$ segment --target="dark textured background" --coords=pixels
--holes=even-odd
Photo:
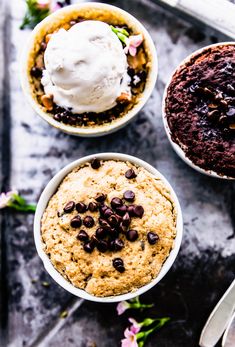
[[[149,30],[157,47],[159,59],[159,75],[155,90],[147,105],[132,124],[113,135],[97,139],[84,139],[68,136],[52,128],[35,115],[23,96],[19,81],[19,60],[22,47],[29,34],[27,30],[22,32],[18,29],[24,12],[24,2],[20,0],[1,0],[0,5],[1,20],[0,25],[1,46],[0,51],[0,93],[2,100],[0,107],[0,131],[1,143],[0,160],[1,164],[0,177],[4,189],[15,186],[30,201],[36,201],[45,185],[56,172],[66,164],[84,155],[105,151],[116,151],[131,154],[141,158],[158,168],[169,180],[177,193],[183,209],[185,233],[180,253],[172,269],[159,285],[141,297],[142,302],[155,302],[155,307],[149,311],[149,315],[168,315],[172,318],[169,324],[150,338],[147,347],[193,347],[198,346],[199,335],[208,315],[224,291],[234,278],[235,260],[235,241],[234,237],[235,225],[235,188],[234,183],[210,178],[197,173],[185,165],[174,153],[165,135],[161,118],[161,99],[164,87],[172,71],[183,58],[194,50],[208,44],[225,40],[223,36],[206,28],[200,28],[189,22],[180,19],[147,0],[119,0],[111,2],[134,14]],[[31,346],[44,347],[70,346],[85,347],[93,346],[102,347],[113,347],[118,346],[127,322],[128,313],[121,318],[116,316],[115,305],[102,305],[80,300],[64,291],[46,273],[34,247],[33,236],[33,216],[3,211],[0,215],[1,231],[1,306],[0,310],[1,320],[0,346],[14,347]],[[60,318],[60,313],[68,309],[69,315],[64,319]],[[43,281],[49,282],[49,287],[42,286]]]

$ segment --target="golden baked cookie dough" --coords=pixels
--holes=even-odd
[[[154,176],[142,167],[137,167],[128,162],[109,160],[102,161],[99,169],[93,169],[89,163],[75,169],[65,177],[55,194],[51,198],[42,218],[41,233],[45,251],[55,268],[69,281],[76,287],[83,289],[92,295],[101,297],[117,295],[135,291],[156,277],[174,245],[174,239],[176,235],[176,211],[170,192],[161,179]],[[123,198],[123,193],[128,190],[135,192],[135,199],[134,204],[142,205],[144,209],[144,214],[142,218],[131,218],[131,223],[129,229],[134,229],[138,231],[139,238],[133,242],[128,241],[123,233],[118,236],[124,241],[124,247],[119,251],[109,251],[102,253],[95,248],[92,253],[84,252],[83,243],[76,238],[79,230],[84,229],[91,237],[99,226],[98,220],[100,213],[88,211],[79,215],[83,218],[87,215],[94,217],[95,225],[91,228],[87,228],[83,225],[79,228],[72,228],[69,221],[79,213],[75,210],[68,214],[63,212],[64,207],[69,201],[82,202],[87,205],[102,193],[107,195],[105,202],[109,206],[113,197]],[[120,258],[124,261],[125,270],[122,274],[114,268],[112,261],[116,258]],[[159,239],[156,244],[150,246],[146,234],[151,231],[157,233]],[[137,177],[130,179],[125,178],[125,172],[132,167],[137,175]]]

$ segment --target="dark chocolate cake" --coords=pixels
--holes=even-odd
[[[224,175],[235,178],[235,45],[231,45],[227,44],[208,48],[192,57],[192,59],[180,67],[173,76],[167,92],[165,111],[171,134],[171,139],[182,148],[188,158],[196,165],[208,171],[212,170],[220,175]]]

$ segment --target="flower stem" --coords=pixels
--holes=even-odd
[[[10,203],[9,203],[8,207],[12,208],[18,211],[25,212],[35,212],[36,210],[36,205],[29,204],[25,204],[21,205],[17,203],[12,202]]]

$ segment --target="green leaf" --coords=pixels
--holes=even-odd
[[[37,4],[37,0],[26,0],[27,10],[27,11],[23,19],[20,29],[24,29],[27,27],[32,29],[33,28],[47,16],[49,15],[50,11],[48,8],[39,8]]]
[[[13,194],[12,196],[13,200],[9,202],[7,206],[17,211],[24,212],[35,212],[36,208],[36,205],[28,204],[24,198],[18,194]]]
[[[119,40],[123,42],[125,44],[127,44],[127,40],[129,36],[129,34],[127,30],[123,28],[113,27],[115,26],[110,25],[112,31],[118,36]]]

